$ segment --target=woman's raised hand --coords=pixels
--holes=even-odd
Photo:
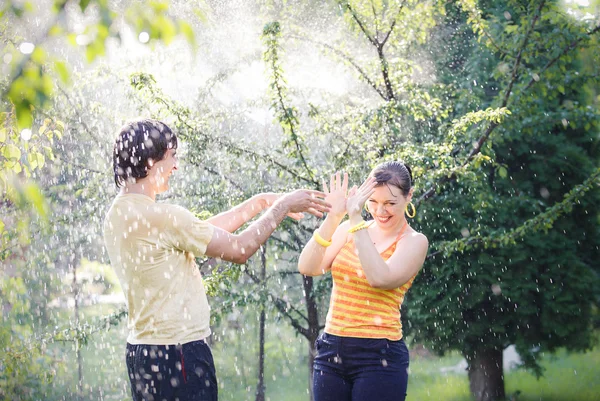
[[[360,215],[363,207],[368,198],[373,194],[377,182],[374,177],[370,177],[359,187],[353,187],[350,191],[346,203],[347,214],[351,217],[356,214]]]
[[[323,191],[326,195],[325,200],[332,205],[329,214],[336,218],[342,219],[346,213],[346,204],[348,184],[348,173],[344,173],[343,180],[339,171],[330,176],[329,189],[325,180],[323,180]]]

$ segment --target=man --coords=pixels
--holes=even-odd
[[[211,352],[204,339],[211,334],[209,325],[210,311],[201,275],[195,261],[195,256],[204,255],[242,264],[258,250],[287,215],[298,217],[303,211],[319,216],[330,208],[323,199],[325,193],[309,190],[298,190],[281,196],[274,194],[261,194],[253,197],[233,209],[203,221],[182,207],[155,202],[156,195],[168,189],[170,176],[177,168],[177,138],[167,125],[159,121],[146,119],[131,122],[122,127],[115,142],[113,156],[115,183],[120,190],[107,213],[104,224],[104,237],[111,263],[120,280],[127,301],[129,334],[127,341],[126,361],[134,401],[217,400],[218,392],[214,363]],[[270,205],[265,214],[238,235],[232,233]]]

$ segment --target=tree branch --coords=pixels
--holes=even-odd
[[[269,62],[272,71],[271,86],[274,87],[276,99],[272,107],[280,114],[279,118],[281,127],[285,134],[289,135],[291,140],[294,144],[298,156],[302,165],[312,180],[314,180],[314,174],[308,165],[304,156],[302,146],[299,140],[298,134],[296,132],[296,127],[299,123],[294,113],[294,109],[286,107],[285,100],[286,95],[284,86],[281,81],[285,83],[279,63],[279,48],[280,50],[279,39],[281,33],[278,23],[269,24],[269,29],[265,28],[263,32],[263,36],[266,46],[263,58]],[[288,133],[285,125],[281,124],[283,120],[287,125]]]
[[[600,31],[600,25],[594,28],[593,30],[587,33],[588,37],[583,37],[576,40],[572,42],[561,51],[561,53],[552,59],[543,67],[538,75],[538,79],[532,78],[526,86],[523,91],[527,90],[532,86],[539,80],[539,76],[542,74],[562,57],[572,50],[582,41],[586,39]]]
[[[370,0],[371,8],[373,14],[375,29],[375,38],[378,38],[379,34],[378,22],[377,15],[373,1],[374,0]]]
[[[397,13],[395,18],[392,23],[389,30],[384,39],[381,43],[382,47],[384,46],[393,31],[401,12],[406,4],[406,0],[404,0],[400,6]]]
[[[269,292],[269,296],[273,299],[274,304],[278,311],[288,318],[292,326],[301,334],[308,339],[309,332],[307,328],[303,327],[299,321],[287,311],[290,309],[299,315],[303,319],[308,322],[308,318],[301,313],[301,312],[296,309],[289,303],[276,296]],[[250,271],[246,269],[245,273],[252,279],[255,284],[260,284],[261,280],[257,277]]]
[[[389,78],[389,67],[387,61],[383,52],[383,45],[377,47],[377,51],[381,66],[381,70],[383,78],[387,93],[386,98],[387,101],[395,100],[395,96],[393,88],[391,82]]]
[[[376,39],[376,38],[371,37],[371,36],[365,27],[360,20],[358,16],[355,12],[350,5],[348,1],[345,1],[342,5],[346,7],[348,9],[352,16],[355,21],[369,41],[375,46],[377,47],[378,43]]]
[[[390,28],[390,29],[386,35],[381,43],[382,48],[386,43],[390,36],[393,31],[396,24],[396,20],[394,20],[391,25]]]
[[[576,186],[568,193],[564,196],[563,200],[546,209],[545,211],[526,221],[521,225],[512,229],[506,233],[500,235],[476,236],[466,239],[443,242],[437,251],[427,255],[426,260],[441,253],[450,253],[463,250],[469,247],[482,244],[486,247],[495,244],[505,245],[509,243],[513,243],[518,239],[523,237],[529,233],[550,228],[560,217],[569,212],[569,209],[577,202],[595,185],[595,181],[600,177],[600,168],[598,168],[581,184]]]
[[[320,183],[313,179],[301,176],[298,172],[276,160],[267,154],[262,154],[251,149],[239,146],[226,140],[203,133],[198,127],[194,127],[190,121],[188,116],[183,116],[181,112],[172,100],[168,101],[163,98],[164,94],[159,90],[154,88],[152,84],[144,83],[142,88],[149,91],[153,102],[162,104],[166,110],[175,115],[178,121],[190,131],[201,133],[207,141],[211,141],[221,146],[234,153],[238,153],[246,156],[253,160],[257,158],[267,161],[270,164],[277,167],[293,176],[294,178],[312,185],[313,187],[318,188]]]
[[[302,148],[298,140],[298,138],[294,128],[295,124],[293,120],[295,119],[291,114],[289,110],[285,105],[281,87],[277,79],[275,83],[277,92],[279,104],[280,104],[281,110],[284,115],[290,130],[292,141],[294,142],[297,152],[300,157],[302,165],[312,180],[314,180],[314,176],[312,171],[309,167],[302,151]]]
[[[545,0],[540,2],[529,28],[523,40],[513,67],[511,78],[507,89],[505,93],[500,107],[506,107],[506,106],[511,95],[513,86],[518,78],[518,69],[520,65],[523,53],[530,37],[540,16],[542,8],[545,4]],[[491,134],[499,125],[497,122],[491,122],[484,133],[479,139],[463,163],[461,167],[465,167],[481,150],[484,144],[488,139]],[[453,176],[442,178],[439,183],[434,183],[427,191],[417,199],[416,204],[417,205],[434,195],[437,187],[453,179]]]
[[[326,43],[314,40],[309,38],[296,35],[291,35],[291,37],[313,43],[324,47],[330,50],[347,62],[353,67],[366,82],[370,86],[379,94],[382,99],[387,100],[386,96],[371,79],[363,69],[348,55],[342,51]]]

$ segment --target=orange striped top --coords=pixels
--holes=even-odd
[[[400,319],[400,309],[406,293],[412,285],[416,275],[401,287],[387,290],[374,288],[368,283],[355,248],[352,238],[340,251],[334,260],[331,268],[333,284],[328,314],[326,320],[325,333],[345,337],[372,338],[386,338],[394,341],[402,339],[402,327]],[[407,227],[406,223],[396,241],[380,254],[385,261],[394,253],[398,241]]]

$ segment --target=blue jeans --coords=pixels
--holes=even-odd
[[[210,347],[202,340],[182,344],[174,345],[137,345],[127,344],[126,355],[126,362],[134,401],[218,401],[218,389],[214,363]]]
[[[318,338],[315,344],[317,352],[314,362],[313,389],[315,401],[405,401],[408,379],[409,355],[404,340],[394,341],[386,339],[373,339],[349,337],[343,337],[322,333]]]

